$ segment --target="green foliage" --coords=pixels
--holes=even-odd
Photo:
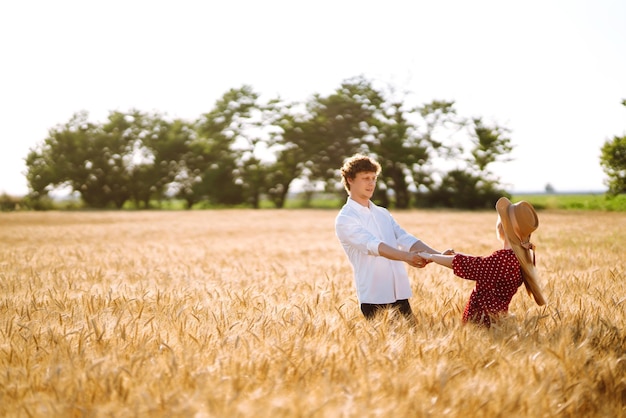
[[[379,178],[379,182],[383,187],[379,188],[376,196],[383,206],[390,206],[389,197],[386,190],[393,190],[394,194],[395,206],[399,208],[409,208],[411,201],[411,187],[416,188],[416,179],[413,172],[421,172],[421,168],[429,159],[427,144],[423,136],[419,135],[413,124],[409,120],[408,112],[400,101],[387,104],[375,126],[377,131],[375,135],[375,140],[371,148],[382,167],[382,172]]]
[[[606,141],[601,149],[601,165],[608,178],[607,184],[608,186],[608,193],[614,196],[626,193],[626,136],[619,137],[615,136],[612,141]]]
[[[195,121],[171,120],[160,114],[150,114],[132,110],[126,113],[111,112],[106,122],[101,124],[89,121],[87,112],[76,113],[68,123],[54,127],[42,144],[30,151],[26,159],[28,169],[27,176],[34,207],[45,207],[43,201],[51,190],[66,186],[80,196],[87,208],[139,208],[162,207],[165,200],[176,199],[184,201],[187,208],[206,206],[216,207],[231,206],[261,207],[263,198],[279,208],[284,207],[295,180],[301,180],[304,190],[303,206],[308,206],[321,186],[330,194],[337,190],[339,181],[338,170],[346,158],[358,152],[375,156],[383,168],[375,200],[383,205],[402,209],[413,206],[479,208],[492,205],[494,198],[503,194],[488,166],[495,161],[506,161],[512,148],[504,127],[486,125],[481,118],[467,119],[456,114],[454,102],[436,101],[411,109],[392,91],[375,88],[372,82],[360,76],[345,81],[329,96],[314,95],[304,103],[285,103],[277,98],[261,104],[258,94],[249,86],[229,90],[206,112]],[[446,171],[442,162],[454,161],[455,167]]]
[[[146,146],[160,128],[151,121],[158,120],[158,116],[149,116],[137,111],[127,113],[111,112],[105,124],[95,124],[89,121],[87,112],[81,112],[74,115],[69,122],[51,129],[48,137],[40,147],[31,150],[26,160],[28,171],[27,178],[32,191],[31,196],[34,200],[43,198],[55,187],[68,186],[80,195],[87,206],[95,208],[105,208],[109,207],[122,208],[127,200],[134,198],[136,202],[148,202],[155,192],[162,194],[166,181],[157,171],[162,167],[161,160],[156,160],[153,152]]]
[[[230,89],[216,103],[213,109],[204,115],[195,123],[197,136],[192,145],[193,152],[188,154],[187,167],[189,171],[184,177],[187,184],[178,195],[186,199],[189,207],[194,203],[205,199],[214,204],[238,205],[246,201],[246,191],[251,201],[258,201],[258,196],[263,190],[263,182],[259,180],[258,160],[254,156],[255,146],[259,141],[248,132],[257,125],[252,118],[252,113],[261,107],[257,102],[258,96],[250,86],[244,86],[239,89]],[[243,146],[235,147],[238,140]]]
[[[624,136],[614,136],[613,140],[608,140],[602,145],[600,161],[602,167],[608,178],[606,183],[608,187],[607,193],[612,196],[615,196],[626,193],[626,135]],[[622,105],[626,107],[626,100],[622,100]]]
[[[531,194],[511,195],[506,193],[502,194],[495,194],[484,198],[485,205],[475,205],[475,209],[493,210],[495,203],[499,197],[504,196],[509,198],[514,202],[522,200],[528,201],[539,210],[570,210],[593,211],[605,211],[626,212],[626,195],[611,197],[601,194]],[[285,208],[338,209],[345,203],[345,196],[339,197],[334,194],[318,193],[306,205],[303,196],[295,195],[286,201]],[[420,207],[425,208],[432,207],[441,209],[451,205],[430,206],[422,200],[425,196],[419,196],[418,202],[422,203]],[[261,202],[261,208],[272,208],[269,202]]]
[[[473,209],[490,209],[494,207],[496,201],[502,196],[511,197],[506,191],[497,189],[494,183],[490,183],[483,178],[460,170],[452,170],[444,176],[440,187],[423,195],[419,195],[417,200],[420,207],[439,207]]]
[[[505,129],[497,126],[494,127],[486,126],[481,118],[473,118],[473,133],[472,138],[473,146],[471,153],[473,158],[472,162],[480,173],[486,174],[487,166],[492,163],[498,161],[507,162],[511,158],[501,158],[504,156],[506,157],[513,149],[510,139],[504,135],[509,131]]]
[[[11,196],[3,192],[0,196],[0,211],[5,212],[19,210],[23,204],[22,199],[17,197]]]
[[[626,212],[626,195],[612,196],[601,194],[533,194],[525,195],[517,195],[513,196],[514,201],[525,200],[529,202],[538,209],[573,210],[588,210]]]

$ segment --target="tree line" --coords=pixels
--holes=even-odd
[[[434,101],[421,105],[407,105],[407,94],[398,95],[393,89],[375,87],[371,80],[360,76],[346,80],[329,95],[314,94],[304,102],[286,102],[279,97],[265,100],[249,85],[228,90],[208,112],[191,121],[168,117],[158,112],[112,111],[104,123],[91,122],[86,111],[75,113],[68,122],[52,128],[43,142],[30,150],[26,159],[29,199],[36,202],[46,198],[54,189],[69,188],[90,208],[120,208],[129,204],[137,208],[148,208],[170,199],[182,199],[188,209],[199,203],[218,206],[240,205],[258,208],[262,199],[269,200],[276,208],[282,208],[296,181],[306,197],[318,192],[343,193],[338,172],[346,157],[359,153],[375,156],[383,168],[374,199],[381,204],[398,208],[427,207],[491,208],[498,197],[508,195],[490,168],[493,163],[509,161],[513,147],[506,128],[485,122],[481,117],[459,116],[453,101]]]
[[[614,135],[612,139],[605,140],[601,149],[600,164],[607,177],[606,183],[608,187],[606,196],[613,197],[626,193],[626,134],[620,136]],[[626,107],[626,99],[623,99],[621,104]]]

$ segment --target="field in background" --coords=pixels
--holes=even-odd
[[[533,193],[522,194],[513,195],[511,200],[515,202],[522,200],[530,201],[537,209],[568,210],[616,211],[626,212],[626,194],[613,197],[609,197],[603,193],[583,193],[561,194]],[[345,196],[340,197],[329,194],[316,194],[308,205],[312,208],[335,209],[341,207],[345,201]],[[286,208],[306,208],[307,202],[299,195],[293,195],[286,202]],[[263,207],[268,208],[272,207],[271,202],[263,202]]]
[[[549,194],[545,193],[527,193],[512,196],[512,201],[526,200],[533,204],[537,209],[611,211],[626,212],[626,194],[619,195],[614,197],[609,197],[603,193],[574,193],[570,194],[560,193]],[[304,194],[293,193],[288,196],[285,202],[285,209],[328,209],[337,210],[345,203],[346,195],[342,192],[341,194],[323,193],[315,193],[307,200]],[[80,199],[57,198],[41,204],[40,209],[57,210],[84,210],[83,204]],[[0,194],[0,212],[19,210],[27,210],[30,206],[20,198]],[[185,210],[185,201],[179,200],[167,200],[162,202],[152,201],[149,208],[163,210]],[[215,207],[205,202],[200,202],[193,206],[193,209],[205,210],[210,209],[225,209],[220,207]],[[260,209],[274,209],[276,205],[263,197],[260,202]],[[132,202],[127,202],[123,209],[128,210],[137,210]],[[248,204],[236,209],[249,208]]]
[[[409,271],[415,293],[411,300],[417,319],[416,328],[387,316],[371,324],[363,320],[356,301],[351,268],[334,234],[335,210],[222,210],[214,211],[0,213],[0,417],[65,417],[69,416],[236,417],[529,416],[626,416],[626,284],[625,279],[626,213],[540,211],[540,226],[533,239],[549,305],[539,308],[521,287],[510,306],[514,316],[488,331],[460,323],[461,314],[473,284],[454,277],[449,269],[434,265]],[[404,227],[436,248],[486,255],[498,247],[494,232],[495,212],[402,211],[393,214]]]
[[[528,194],[514,195],[511,201],[526,200],[532,203],[536,208],[543,209],[583,210],[602,211],[617,211],[626,212],[626,194],[610,197],[602,193],[590,194],[581,194]]]

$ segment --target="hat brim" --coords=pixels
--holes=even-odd
[[[534,299],[538,305],[544,305],[546,301],[543,295],[538,274],[533,261],[533,257],[530,250],[523,247],[520,239],[515,232],[511,219],[513,215],[513,205],[508,198],[502,197],[496,202],[496,209],[501,220],[504,232],[521,266],[523,280],[527,291]]]

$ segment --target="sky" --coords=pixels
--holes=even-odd
[[[263,97],[305,102],[313,94],[329,95],[345,80],[359,75],[409,93],[409,99],[420,105],[435,100],[453,100],[460,116],[477,117],[510,129],[513,161],[490,167],[511,193],[543,191],[548,183],[558,192],[606,191],[606,177],[599,163],[600,149],[607,140],[626,134],[626,108],[620,104],[626,96],[626,2],[622,0],[530,0],[526,1],[476,0],[399,1],[343,0],[290,1],[266,0],[193,1],[97,0],[26,0],[0,3],[0,194],[22,195],[28,193],[24,160],[30,149],[44,142],[50,128],[68,122],[75,113],[86,110],[93,122],[104,122],[110,111],[142,110],[192,120],[207,112],[228,89],[249,85]]]

